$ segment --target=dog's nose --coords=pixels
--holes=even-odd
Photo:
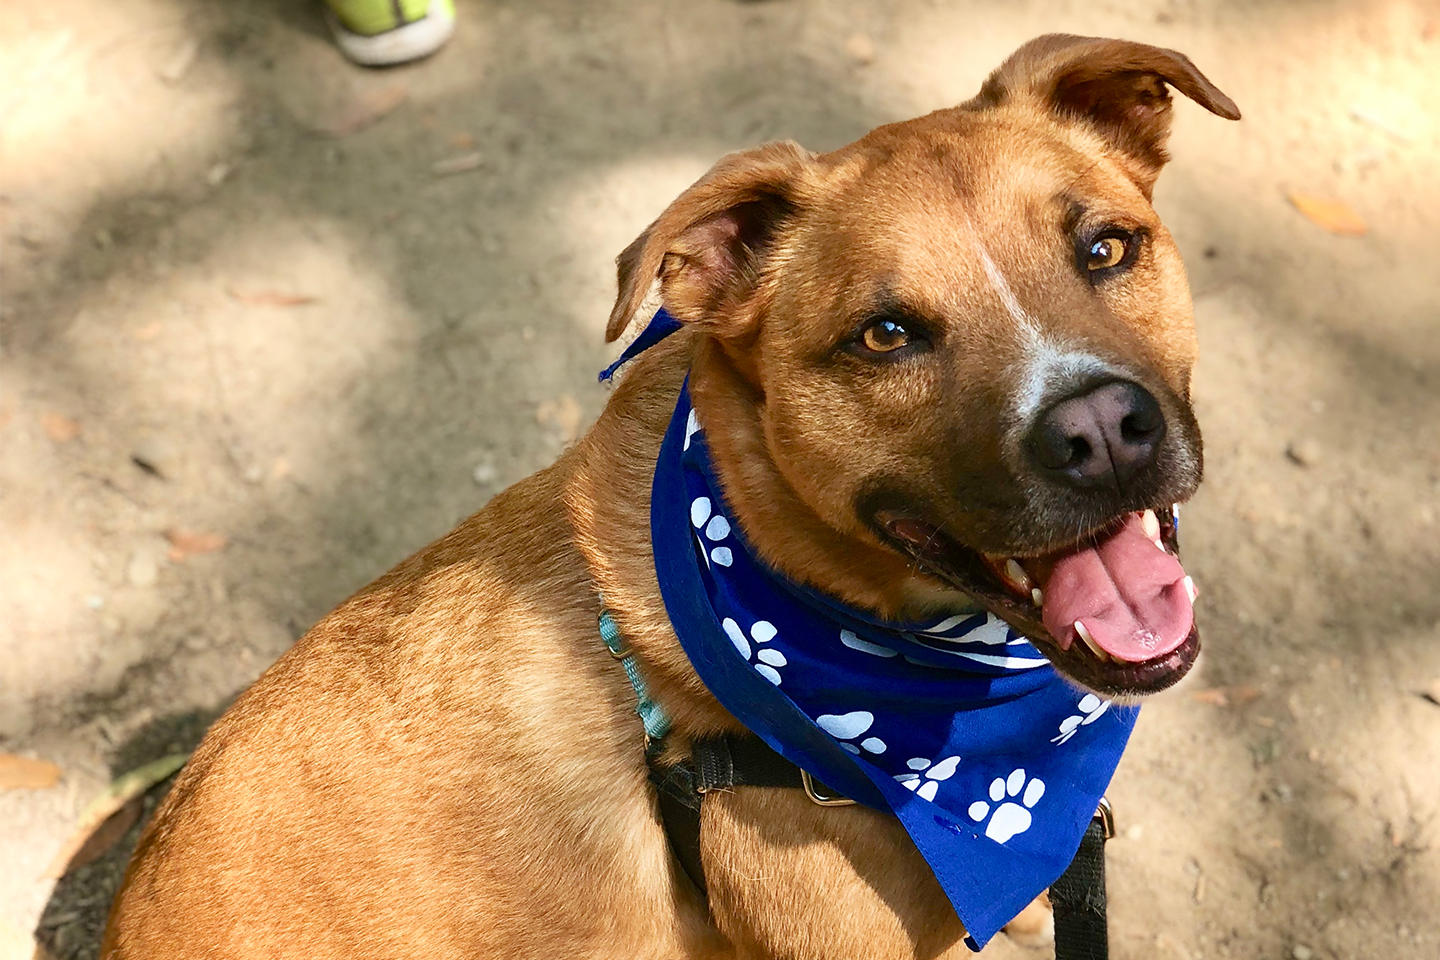
[[[1134,382],[1116,381],[1065,399],[1045,411],[1032,430],[1027,441],[1032,457],[1047,475],[1079,489],[1107,488],[1124,491],[1135,477],[1154,464],[1166,432],[1166,420],[1154,396]]]

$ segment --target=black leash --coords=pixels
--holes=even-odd
[[[702,895],[707,892],[700,849],[700,810],[706,793],[741,786],[803,789],[817,805],[847,805],[853,802],[833,792],[752,736],[726,736],[699,740],[693,744],[691,762],[662,767],[650,759],[650,780],[656,787],[662,821],[676,859]],[[1114,834],[1113,819],[1108,802],[1102,799],[1102,806],[1088,826],[1074,859],[1061,877],[1049,888],[1055,923],[1056,960],[1108,960],[1104,858],[1104,842]]]

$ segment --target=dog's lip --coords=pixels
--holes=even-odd
[[[904,511],[880,510],[873,519],[893,545],[912,556],[927,571],[954,585],[1033,642],[1061,673],[1074,682],[1103,695],[1114,697],[1138,697],[1160,692],[1182,679],[1194,664],[1201,646],[1197,627],[1193,626],[1180,646],[1154,659],[1140,662],[1102,661],[1083,643],[1063,644],[1056,639],[1041,621],[1038,590],[1034,595],[1007,575],[1007,561],[1015,561],[1023,572],[1038,574],[1053,557],[1107,534],[1126,519],[1125,513],[1093,527],[1082,536],[1049,552],[1009,557],[990,555],[964,546],[944,533],[942,527]],[[1160,507],[1153,511],[1160,528],[1160,541],[1166,550],[1178,556],[1178,539],[1174,508]]]

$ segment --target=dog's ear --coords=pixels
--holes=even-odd
[[[1234,102],[1205,77],[1186,56],[1175,51],[1130,41],[1052,34],[1036,38],[1019,48],[985,81],[978,96],[964,106],[972,110],[1026,100],[1062,119],[1084,122],[1104,136],[1130,164],[1128,170],[1147,196],[1168,156],[1165,147],[1171,120],[1167,83],[1218,116],[1233,120],[1241,118]]]
[[[674,317],[684,322],[705,323],[719,317],[726,317],[752,293],[760,276],[761,260],[780,226],[796,212],[803,179],[813,155],[792,142],[777,142],[726,156],[676,200],[617,258],[618,295],[606,329],[607,342],[619,338],[656,278],[661,279],[663,304]]]

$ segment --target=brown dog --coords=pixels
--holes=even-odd
[[[880,129],[823,157],[782,142],[725,157],[622,254],[609,338],[618,338],[658,277],[665,306],[688,327],[634,361],[594,429],[553,466],[509,489],[474,517],[343,604],[270,669],[211,730],[141,841],[103,946],[106,958],[274,958],[683,957],[902,958],[964,955],[961,924],[897,821],[865,807],[820,808],[798,790],[741,788],[706,801],[702,834],[708,904],[678,870],[657,817],[630,686],[596,634],[601,591],[674,725],[669,754],[683,757],[690,739],[739,727],[702,685],[677,643],[659,595],[650,545],[649,498],[658,445],[687,371],[726,496],[754,549],[780,573],[885,618],[914,619],[973,597],[1016,624],[1075,681],[1110,694],[1143,694],[1175,682],[1194,659],[1197,640],[1148,658],[1109,638],[1078,635],[1030,604],[1030,587],[1048,588],[1066,559],[1154,508],[1171,534],[1166,506],[1189,497],[1200,478],[1200,438],[1187,399],[1196,346],[1183,265],[1149,202],[1171,120],[1167,83],[1218,115],[1237,119],[1236,107],[1181,54],[1132,43],[1049,35],[1023,46],[962,106]]]

